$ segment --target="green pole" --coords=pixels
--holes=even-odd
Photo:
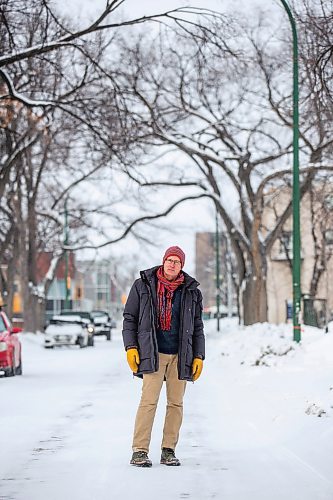
[[[293,211],[293,340],[300,343],[301,337],[300,314],[301,312],[301,263],[300,218],[300,197],[299,174],[299,94],[298,71],[298,45],[296,24],[288,3],[284,0],[280,0],[287,12],[292,29],[293,41],[293,195],[292,199]]]
[[[70,285],[69,264],[69,253],[67,249],[69,239],[68,228],[68,220],[67,201],[67,197],[65,201],[64,212],[64,236],[65,258],[65,310],[71,309],[70,308]]]
[[[215,233],[216,245],[216,300],[217,322],[217,331],[220,331],[220,268],[219,247],[219,232],[218,217],[218,213],[216,209],[216,229]]]

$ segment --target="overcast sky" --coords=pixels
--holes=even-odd
[[[183,248],[187,256],[187,262],[184,270],[194,274],[195,266],[194,262],[195,256],[195,231],[215,231],[215,214],[212,206],[206,201],[202,201],[195,204],[188,202],[176,209],[167,219],[167,223],[170,228],[169,234],[164,231],[160,234],[153,235],[153,239],[158,243],[156,247],[141,249],[139,244],[129,238],[115,246],[105,248],[99,255],[106,256],[111,253],[126,256],[130,252],[140,253],[137,264],[139,269],[150,267],[159,263],[164,251],[168,246],[176,244]],[[258,16],[258,9],[269,10],[273,18],[281,13],[281,4],[280,0],[180,0],[140,0],[125,0],[121,7],[122,11],[121,15],[126,19],[130,19],[162,12],[176,8],[187,6],[202,7],[223,12],[242,12],[254,17]],[[89,18],[95,17],[103,8],[106,0],[96,0],[92,2],[88,0],[54,0],[63,13],[70,16],[77,21],[85,22]]]
[[[259,8],[267,10],[271,10],[272,14],[282,7],[280,0],[159,0],[157,3],[156,0],[125,0],[121,7],[125,14],[131,17],[136,17],[144,15],[149,15],[180,7],[191,6],[216,10],[222,12],[232,11],[247,12],[254,15],[256,14],[256,9]],[[55,3],[58,3],[64,11],[82,15],[92,15],[104,7],[106,0],[96,0],[92,2],[89,0],[55,0]]]

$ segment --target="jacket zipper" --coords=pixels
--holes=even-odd
[[[153,348],[154,354],[155,370],[158,370],[159,366],[158,353],[157,343],[156,332],[156,315],[154,314],[155,310],[155,308],[152,291],[151,282],[150,280],[147,280],[150,299],[151,305],[152,327],[153,331],[152,334]]]
[[[180,325],[180,329],[179,336],[180,336],[179,340],[178,361],[178,371],[180,377],[182,375],[181,370],[181,356],[182,352],[183,336],[183,323],[184,323],[183,319],[185,310],[185,296],[187,287],[186,289],[185,285],[182,292],[181,303],[181,310]]]

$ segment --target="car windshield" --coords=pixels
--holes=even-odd
[[[91,315],[95,318],[99,317],[103,317],[108,316],[106,312],[102,311],[92,311]]]
[[[7,330],[6,326],[1,315],[0,316],[0,332],[2,332],[6,330]]]
[[[76,315],[72,314],[74,315],[63,315],[53,316],[50,321],[50,324],[62,324],[75,323],[80,324],[82,323],[82,319],[80,316]]]

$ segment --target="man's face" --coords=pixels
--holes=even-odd
[[[181,270],[181,262],[178,256],[170,255],[164,262],[163,269],[165,277],[170,281],[172,281],[176,279],[178,275]]]

